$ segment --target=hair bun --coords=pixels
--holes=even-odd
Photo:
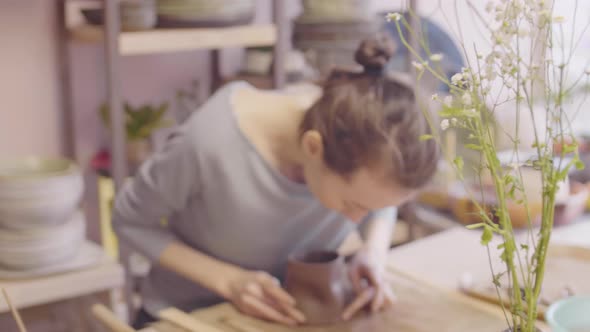
[[[355,54],[355,58],[356,62],[363,66],[365,72],[370,73],[381,73],[381,72],[392,56],[395,52],[396,46],[393,40],[388,36],[384,34],[380,34],[375,37],[363,40],[359,46]]]

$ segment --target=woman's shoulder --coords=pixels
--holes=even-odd
[[[247,82],[230,82],[220,88],[202,105],[189,116],[184,123],[179,126],[178,131],[194,148],[202,153],[211,152],[216,152],[220,150],[228,150],[235,146],[237,142],[242,139],[234,112],[231,100],[233,94],[240,88],[252,88]]]

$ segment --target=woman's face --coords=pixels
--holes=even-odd
[[[390,181],[384,181],[383,172],[367,167],[361,167],[346,178],[328,168],[324,162],[322,141],[319,133],[312,131],[305,134],[302,139],[302,145],[304,157],[303,166],[304,175],[307,186],[314,195],[325,207],[339,212],[354,222],[359,222],[371,211],[390,206],[397,206],[407,201],[415,194],[415,190],[392,186]]]

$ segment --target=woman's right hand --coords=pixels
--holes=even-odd
[[[295,300],[285,290],[281,288],[279,281],[268,273],[261,271],[251,271],[243,270],[226,280],[225,284],[224,297],[231,302],[242,312],[248,315],[267,320],[292,326],[305,322],[304,314],[295,308]]]

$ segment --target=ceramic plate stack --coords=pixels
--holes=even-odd
[[[85,240],[85,221],[82,213],[78,211],[78,205],[81,199],[83,188],[83,181],[79,168],[73,163],[67,160],[55,159],[28,158],[14,161],[0,162],[0,271],[22,271],[45,269],[62,264],[77,255]]]
[[[371,20],[374,19],[374,0],[302,0],[303,14],[297,19],[301,22],[315,22],[319,23],[334,22],[361,21]]]
[[[218,0],[214,1],[208,0],[158,0],[158,25],[161,27],[216,27],[236,25],[249,23],[253,19],[255,11],[255,0]]]
[[[66,260],[72,258],[79,249],[84,239],[85,229],[85,224],[83,216],[80,212],[75,212],[65,223],[50,227],[38,227],[30,229],[6,230],[0,231],[0,265],[10,269],[22,270],[39,268],[61,263]]]
[[[352,67],[356,65],[353,56],[361,40],[371,36],[378,31],[380,20],[375,17],[373,1],[365,0],[302,0],[303,12],[294,22],[293,37],[294,46],[305,53],[307,61],[323,76],[327,75],[334,66]]]

